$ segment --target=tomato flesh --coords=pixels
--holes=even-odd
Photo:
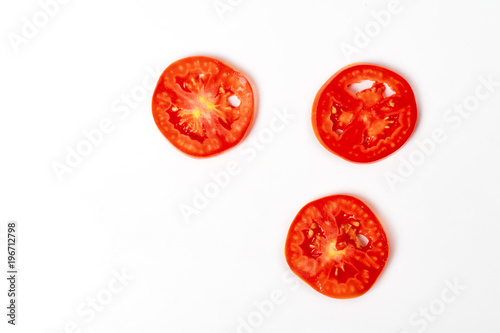
[[[251,84],[245,76],[231,67],[216,59],[200,56],[181,59],[175,62],[166,68],[159,80],[153,96],[152,108],[155,121],[160,131],[173,145],[186,154],[197,157],[206,157],[216,155],[238,144],[246,135],[249,130],[254,118],[255,100]]]
[[[290,226],[285,247],[285,254],[288,264],[293,272],[318,292],[330,297],[343,299],[358,297],[367,292],[373,285],[382,271],[387,261],[389,249],[387,238],[383,228],[379,221],[372,211],[360,200],[351,196],[341,195],[334,195],[319,199],[309,203],[301,209]]]
[[[320,142],[326,149],[339,156],[352,162],[365,163],[377,161],[391,154],[401,147],[410,137],[416,125],[417,119],[417,110],[415,98],[412,89],[406,80],[398,74],[385,68],[369,64],[353,64],[342,69],[331,77],[317,93],[312,110],[312,125],[316,136]],[[372,86],[359,92],[352,91],[352,86],[364,81],[372,81]],[[389,94],[388,86],[394,94]]]

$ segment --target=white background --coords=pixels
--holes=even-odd
[[[240,328],[239,332],[442,332],[499,331],[500,277],[497,237],[500,230],[499,195],[499,157],[500,86],[459,124],[444,119],[447,110],[473,97],[482,77],[500,81],[498,32],[500,1],[401,1],[398,13],[349,60],[341,50],[342,43],[354,44],[355,34],[375,20],[370,12],[387,9],[388,1],[233,1],[232,10],[219,15],[212,0],[186,1],[121,0],[105,1],[69,1],[16,51],[8,36],[21,35],[24,23],[42,10],[37,0],[5,2],[0,5],[1,34],[0,215],[2,234],[9,220],[19,221],[19,270],[18,325],[11,332],[238,332],[239,319],[253,322],[255,327]],[[296,117],[250,161],[236,148],[214,158],[198,160],[183,155],[164,139],[153,122],[150,105],[152,90],[122,119],[112,110],[115,103],[141,85],[150,68],[166,68],[171,62],[190,55],[208,55],[224,59],[247,74],[257,88],[259,102],[256,120],[248,138],[238,148],[246,147],[268,127],[276,109],[286,109]],[[283,251],[289,225],[302,205],[320,197],[340,193],[352,194],[364,200],[377,214],[388,233],[391,249],[388,265],[373,288],[364,296],[351,300],[336,300],[323,296],[289,274]],[[317,90],[339,68],[357,60],[384,65],[402,74],[414,88],[419,109],[419,123],[408,144],[388,158],[370,165],[351,164],[331,154],[317,142],[310,124],[310,109]],[[224,169],[230,160],[237,160],[242,170],[188,225],[179,211],[180,204],[191,204],[195,192],[211,181],[210,174]],[[85,139],[81,131],[95,129],[105,117],[113,122],[113,131],[59,182],[51,164],[65,161],[68,146],[74,148]],[[447,136],[393,191],[384,177],[388,171],[396,174],[402,162],[421,155],[417,143],[430,137],[440,127]],[[104,296],[114,273],[123,271],[134,277],[94,318],[76,313],[91,298]],[[265,317],[254,304],[268,301],[273,290],[283,293],[284,301]],[[442,308],[441,293],[451,296],[446,281],[468,287]],[[7,285],[2,277],[0,296],[2,333],[6,327]],[[417,313],[431,305],[438,314],[427,320]],[[5,238],[2,242],[1,268],[6,266]]]

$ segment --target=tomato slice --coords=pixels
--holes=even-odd
[[[152,107],[154,120],[160,131],[173,145],[186,154],[197,157],[207,157],[216,155],[236,145],[246,136],[254,119],[255,103],[254,93],[250,82],[244,75],[219,60],[203,56],[195,56],[178,60],[167,67],[160,77],[153,95]]]
[[[345,195],[334,195],[319,199],[309,203],[301,209],[291,224],[286,241],[285,254],[288,264],[294,273],[317,291],[327,296],[342,299],[359,297],[370,289],[382,271],[387,261],[389,248],[387,238],[382,226],[372,211],[360,200],[354,197]]]
[[[391,154],[401,147],[410,137],[416,125],[417,119],[417,108],[414,94],[408,82],[398,74],[385,68],[370,64],[360,63],[345,67],[333,75],[322,87],[317,94],[312,109],[312,124],[316,137],[327,150],[349,161],[361,163],[375,162]],[[353,91],[353,85],[364,81],[372,81],[371,87],[358,92]],[[389,95],[390,89],[394,93]]]

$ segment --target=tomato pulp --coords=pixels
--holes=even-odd
[[[196,157],[207,157],[216,155],[236,145],[246,136],[253,122],[255,110],[255,98],[251,83],[243,74],[217,59],[201,56],[195,56],[178,60],[167,67],[160,77],[153,95],[152,107],[154,120],[161,133],[177,148],[188,155]]]
[[[286,241],[285,254],[288,264],[294,273],[318,292],[330,297],[343,299],[359,297],[368,291],[375,282],[382,271],[387,261],[389,249],[387,238],[383,228],[376,216],[362,201],[354,197],[345,195],[333,195],[310,202],[301,209],[291,224]]]
[[[322,145],[331,152],[349,161],[361,163],[375,162],[391,154],[401,147],[410,137],[416,125],[417,119],[417,108],[414,94],[408,82],[398,74],[388,69],[375,65],[362,63],[348,66],[335,73],[322,87],[317,94],[312,109],[312,124],[315,135]],[[353,89],[353,85],[364,81],[372,81],[371,87],[357,92]]]

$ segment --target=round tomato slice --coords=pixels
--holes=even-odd
[[[339,156],[352,162],[365,163],[377,161],[391,154],[402,146],[410,137],[416,125],[417,119],[417,108],[414,94],[408,82],[397,73],[379,66],[361,63],[348,66],[335,73],[323,86],[316,95],[312,110],[312,125],[316,136],[320,142],[326,149]],[[365,83],[371,81],[371,87],[357,92],[354,89],[357,83]]]
[[[301,209],[291,224],[286,241],[285,254],[288,264],[294,273],[317,291],[327,296],[342,299],[352,298],[361,296],[371,288],[386,264],[389,249],[386,235],[379,221],[372,211],[360,200],[351,196],[341,195],[334,195],[319,199],[309,203]]]
[[[173,145],[186,154],[197,157],[207,157],[216,155],[238,144],[248,133],[254,118],[255,101],[253,89],[248,79],[242,74],[219,60],[202,56],[183,58],[173,63],[165,69],[160,78],[153,95],[152,107],[154,120],[160,131]]]

